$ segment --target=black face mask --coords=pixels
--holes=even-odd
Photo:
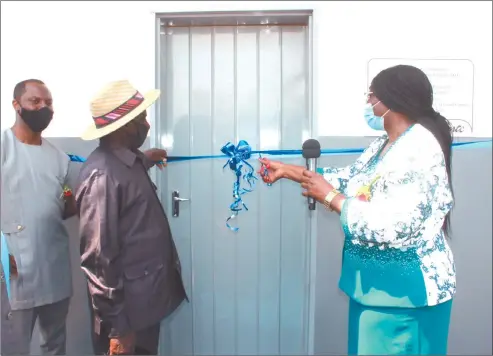
[[[42,109],[38,110],[29,110],[21,107],[19,114],[22,119],[29,128],[34,132],[39,133],[46,129],[51,121],[53,117],[54,112],[47,107],[43,107]]]
[[[132,149],[137,149],[141,147],[144,143],[147,137],[147,135],[149,131],[149,126],[141,123],[136,123],[136,133],[133,133],[130,138],[131,146]]]

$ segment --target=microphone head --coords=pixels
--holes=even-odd
[[[303,143],[302,148],[302,156],[306,159],[319,158],[321,154],[321,147],[319,142],[315,139],[308,139]]]

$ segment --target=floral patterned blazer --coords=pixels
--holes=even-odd
[[[450,300],[455,293],[456,286],[455,267],[452,254],[443,229],[444,220],[453,205],[453,198],[446,169],[444,157],[440,146],[434,135],[418,123],[408,129],[384,154],[380,154],[388,139],[387,135],[377,138],[352,165],[344,168],[324,168],[320,170],[326,180],[348,197],[343,206],[340,219],[345,238],[341,276],[339,286],[350,298],[368,306],[413,307],[431,306]]]

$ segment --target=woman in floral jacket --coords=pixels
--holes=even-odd
[[[415,67],[400,65],[382,71],[373,79],[367,98],[366,122],[374,129],[387,132],[375,140],[353,164],[342,169],[324,168],[317,174],[298,166],[289,165],[263,158],[261,174],[265,182],[272,183],[283,177],[301,183],[304,196],[310,196],[326,206],[328,210],[339,214],[345,239],[339,288],[350,297],[348,339],[348,354],[425,354],[446,355],[451,308],[456,284],[453,257],[446,238],[449,227],[449,217],[453,202],[450,165],[452,139],[449,122],[432,108],[433,98],[432,86],[424,73]]]

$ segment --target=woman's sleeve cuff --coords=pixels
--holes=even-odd
[[[347,218],[348,210],[350,202],[353,198],[347,198],[343,203],[340,216],[340,220],[344,233],[346,237],[350,236],[350,233],[348,225]]]

